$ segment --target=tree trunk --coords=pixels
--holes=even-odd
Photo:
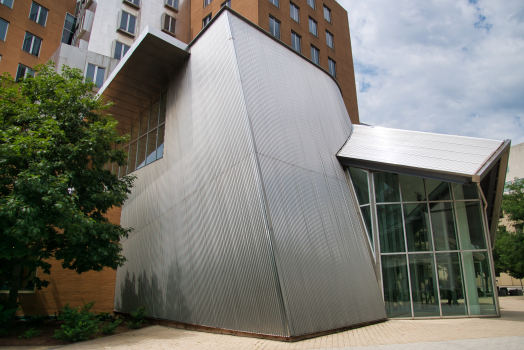
[[[18,304],[17,305],[18,294],[21,284],[22,265],[21,262],[16,262],[12,264],[11,277],[11,283],[8,300],[7,305],[7,309],[13,309],[17,308]]]

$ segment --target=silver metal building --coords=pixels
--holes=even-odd
[[[130,154],[127,167],[112,166],[112,172],[122,175],[132,173],[137,176],[136,186],[122,210],[121,225],[135,230],[122,244],[128,263],[117,271],[115,311],[127,313],[144,304],[150,317],[182,323],[291,339],[296,337],[376,322],[392,317],[418,317],[414,311],[415,287],[399,291],[402,283],[411,281],[409,269],[404,274],[386,258],[381,260],[380,240],[386,240],[377,217],[381,201],[360,202],[362,191],[348,167],[364,169],[366,181],[372,181],[375,173],[401,174],[458,183],[479,182],[489,174],[488,190],[474,193],[490,193],[492,213],[501,205],[497,190],[508,144],[489,140],[468,145],[470,166],[455,166],[463,161],[441,135],[417,133],[408,148],[403,132],[386,131],[383,136],[351,124],[336,80],[315,64],[225,6],[189,46],[156,29],[147,26],[98,92],[115,103],[110,109],[123,132],[131,134],[129,144],[123,145]],[[438,264],[422,265],[417,281],[423,286],[450,271]],[[396,272],[394,285],[382,282],[384,268]],[[453,284],[449,289],[452,302],[460,299]],[[431,299],[435,305],[441,299],[438,288]],[[379,188],[367,185],[369,198]],[[474,281],[465,277],[472,296]],[[440,258],[439,252],[432,247],[432,260]],[[490,243],[480,251],[491,256]],[[417,238],[428,232],[425,227],[417,232]],[[371,205],[369,221],[363,211]],[[428,229],[437,238],[439,228]],[[398,197],[399,209],[407,201]],[[378,179],[377,186],[390,183]],[[440,161],[427,160],[428,154]],[[424,197],[426,207],[433,203]],[[471,251],[460,248],[460,255]]]

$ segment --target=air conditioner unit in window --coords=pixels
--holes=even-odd
[[[162,31],[163,31],[170,34],[174,36],[175,34],[176,23],[176,19],[166,13],[162,13]]]

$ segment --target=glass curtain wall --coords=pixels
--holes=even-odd
[[[125,133],[129,135],[129,142],[123,145],[116,145],[115,147],[119,148],[123,147],[128,155],[128,161],[126,166],[119,166],[115,163],[110,163],[106,164],[106,169],[119,177],[126,175],[151,163],[163,157],[166,111],[166,107],[167,89],[149,106],[140,115],[131,125]]]
[[[482,201],[475,183],[465,185],[392,173],[371,173],[358,169],[348,168],[365,223],[365,210],[376,212],[375,225],[366,223],[367,232],[372,232],[370,240],[377,239],[381,266],[385,305],[388,317],[461,317],[497,315],[497,311],[492,274],[492,263]]]

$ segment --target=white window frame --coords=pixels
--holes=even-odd
[[[334,35],[330,32],[327,29],[326,32],[326,43],[329,48],[334,49]]]
[[[175,36],[176,32],[176,25],[177,19],[174,17],[166,13],[162,13],[162,31],[163,31],[171,35]],[[169,21],[168,27],[166,30],[166,21]]]
[[[331,9],[324,4],[323,6],[324,16],[325,20],[329,22],[330,23],[332,23],[332,14]]]
[[[291,45],[294,50],[300,53],[301,53],[301,36],[296,33],[297,32],[291,31],[291,41],[292,45]]]
[[[211,13],[209,14],[205,17],[204,17],[202,21],[203,27],[204,28],[209,24],[212,18],[212,14]]]
[[[313,62],[314,63],[318,65],[320,64],[320,50],[316,47],[317,46],[311,45],[311,59]],[[315,55],[313,55],[313,52],[317,53],[316,54],[316,58],[315,60]]]
[[[11,5],[12,6],[10,6],[6,4],[5,3],[6,0],[0,0],[0,4],[2,4],[7,7],[11,9],[13,8],[14,0],[12,0]]]
[[[137,17],[130,13],[124,10],[119,11],[119,16],[117,26],[117,31],[130,35],[134,37],[136,32],[137,26]],[[129,30],[130,15],[131,17],[132,15],[135,19],[135,27],[132,29],[135,31],[131,32]],[[126,29],[122,29],[121,27],[123,15],[125,12],[128,16],[126,25]]]
[[[290,17],[295,21],[298,23],[300,23],[300,9],[295,3],[291,2],[290,2]]]
[[[102,85],[105,81],[105,73],[107,72],[107,68],[99,66],[93,63],[87,62],[85,68],[85,72],[84,77],[87,78],[88,69],[89,65],[91,65],[95,67],[94,75],[92,81],[90,81],[96,84],[97,84],[97,78],[99,73],[99,69],[101,68],[104,69],[103,75],[103,80]],[[95,88],[98,89],[102,86],[97,85]]]
[[[318,22],[311,17],[308,17],[309,27],[309,32],[317,37],[318,37]],[[312,32],[312,23],[313,23],[315,31],[316,32]]]
[[[34,22],[43,26],[44,27],[46,27],[49,11],[49,10],[38,3],[34,1],[32,1],[32,2],[28,18],[33,21],[33,19],[31,19],[31,10],[34,4],[35,4],[38,6],[38,10],[36,19]],[[39,23],[40,17],[42,13],[42,8],[46,10],[47,11],[44,23],[43,25]]]
[[[6,38],[8,31],[10,23],[10,22],[2,18],[0,18],[0,20],[4,21],[8,24],[7,25],[4,36],[3,37],[2,39],[0,36],[0,40],[5,41],[6,39]]]
[[[179,0],[165,0],[164,2],[164,6],[177,12],[178,12],[178,10]],[[168,3],[171,2],[172,4]]]
[[[278,39],[280,39],[281,33],[281,27],[280,29],[281,22],[277,19],[274,17],[270,15],[269,18],[269,33],[273,36]],[[271,21],[272,19],[275,23],[274,29],[275,28],[278,26],[278,36],[271,32]]]
[[[34,56],[39,57],[40,52],[42,47],[43,42],[42,38],[39,37],[31,33],[26,31],[26,35],[24,35],[24,38],[22,48],[23,51],[28,53]],[[24,50],[25,38],[25,37],[28,33],[29,34],[32,36],[31,43],[29,51]],[[35,37],[36,38],[40,39],[40,46],[36,55],[32,53],[35,41]]]
[[[125,3],[132,7],[139,9],[140,9],[141,5],[141,0],[138,0],[138,4],[136,4],[133,2],[137,0],[123,0],[123,3]]]
[[[115,40],[114,43],[113,56],[113,58],[117,59],[119,58],[116,58],[117,45],[118,43],[121,44],[120,57],[119,61],[120,60],[123,59],[127,52],[130,48],[130,46],[118,40]],[[126,46],[127,48],[127,50],[123,50],[125,49]]]

